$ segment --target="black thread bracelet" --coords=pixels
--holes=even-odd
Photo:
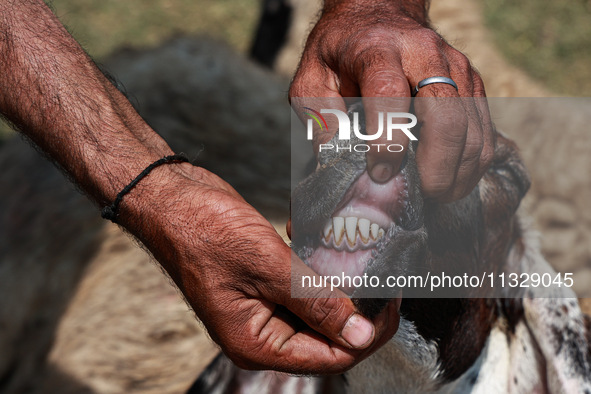
[[[175,155],[166,156],[154,162],[144,169],[141,173],[119,192],[111,205],[104,207],[101,211],[101,217],[110,220],[115,224],[117,218],[119,205],[125,195],[131,191],[138,183],[154,169],[160,165],[181,162],[189,162],[189,160],[183,152]]]

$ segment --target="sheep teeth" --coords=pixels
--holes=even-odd
[[[322,231],[322,239],[324,246],[339,250],[343,250],[343,241],[346,237],[348,247],[347,250],[354,251],[361,247],[366,248],[385,236],[385,232],[377,223],[371,223],[370,219],[354,217],[342,217],[336,216],[327,221]],[[361,242],[357,239],[358,235]]]
[[[361,217],[358,221],[358,226],[359,232],[361,239],[364,244],[367,244],[369,240],[371,222],[367,219]]]
[[[334,217],[333,220],[333,226],[334,238],[336,246],[340,246],[340,245],[342,241],[345,229],[344,224],[345,226],[345,221],[343,217]]]
[[[350,246],[354,246],[355,245],[357,230],[357,226],[358,218],[356,217],[346,217],[345,220],[345,227],[348,241]]]
[[[380,228],[376,223],[372,223],[370,227],[371,235],[372,240],[376,240],[378,239],[378,235]]]
[[[332,221],[329,220],[326,224],[323,231],[324,241],[327,242],[329,241],[332,234],[333,228]]]

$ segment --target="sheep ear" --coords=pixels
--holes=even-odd
[[[520,203],[530,187],[530,179],[519,153],[518,149],[514,142],[505,137],[502,133],[497,132],[497,142],[492,165],[479,184],[480,196],[488,215],[493,215],[507,219],[515,214]]]

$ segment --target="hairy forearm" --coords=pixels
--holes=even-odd
[[[403,15],[411,18],[422,24],[428,24],[428,11],[430,0],[325,0],[323,11],[328,12],[334,11],[340,9],[344,9],[348,11],[362,10],[375,10],[375,17],[383,17],[389,14],[396,15]]]
[[[151,162],[172,152],[167,145],[139,116],[127,100],[103,75],[93,62],[42,1],[31,0],[0,1],[0,111],[25,134],[47,153],[95,200],[102,205],[113,200],[117,192]]]

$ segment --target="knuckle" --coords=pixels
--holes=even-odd
[[[369,64],[380,61],[394,53],[398,52],[397,48],[391,44],[392,32],[383,27],[373,27],[369,28],[361,29],[352,33],[342,42],[340,42],[338,51],[340,55],[353,56],[356,61],[367,61]]]
[[[471,73],[472,69],[472,65],[468,57],[461,52],[455,49],[456,48],[449,47],[447,55],[448,57],[458,68],[467,73]]]
[[[222,346],[223,353],[235,364],[241,368],[249,370],[265,368],[268,365],[266,361],[270,355],[269,353],[268,344],[266,341],[250,340],[245,340],[243,337],[242,340],[233,342]]]
[[[321,79],[321,75],[316,68],[312,65],[306,63],[302,63],[298,68],[289,88],[288,95],[290,98],[297,97],[305,97],[312,96],[311,86],[315,86],[318,85],[318,80]]]
[[[339,318],[343,309],[339,298],[314,298],[310,300],[310,310],[311,312],[309,324],[327,329],[333,324],[338,321],[338,316]]]
[[[303,89],[303,83],[300,74],[296,74],[290,85],[288,95],[289,93],[289,97],[299,97]]]
[[[388,93],[393,95],[395,97],[403,96],[408,95],[409,89],[409,85],[408,81],[405,76],[398,74],[394,74],[389,76],[387,83]]]
[[[444,39],[437,33],[431,29],[421,29],[418,33],[418,38],[423,44],[427,48],[431,48],[431,50],[435,50],[440,53],[442,48],[445,43]]]
[[[446,42],[436,33],[430,30],[426,32],[422,33],[419,45],[423,53],[422,56],[425,61],[432,66],[436,66],[439,68],[448,68],[448,61],[445,52],[445,48]]]
[[[371,95],[382,96],[390,96],[394,97],[407,96],[410,94],[410,88],[408,80],[404,74],[398,55],[392,48],[383,48],[383,42],[373,47],[360,50],[356,56],[356,60],[353,63],[352,75],[357,75],[359,82],[363,85],[361,90],[368,90]]]
[[[373,26],[360,29],[351,35],[351,43],[355,46],[357,50],[362,50],[378,48],[378,53],[385,49],[389,49],[389,47],[386,43],[387,39],[392,37],[392,31],[388,27],[381,25]]]
[[[352,63],[355,69],[364,72],[370,72],[374,70],[380,70],[389,63],[388,59],[392,56],[392,49],[388,48],[383,48],[383,44],[376,44],[370,47],[366,41],[362,44],[354,44],[355,49],[352,51],[355,55],[355,59]]]
[[[440,72],[445,72],[449,70],[449,64],[447,59],[444,55],[440,48],[438,47],[427,46],[425,50],[423,55],[425,63],[426,64],[435,71]]]
[[[376,70],[371,75],[367,77],[365,82],[366,88],[371,89],[371,94],[378,96],[382,96],[399,97],[408,96],[410,91],[409,84],[405,76],[392,72],[385,65],[381,71]]]

